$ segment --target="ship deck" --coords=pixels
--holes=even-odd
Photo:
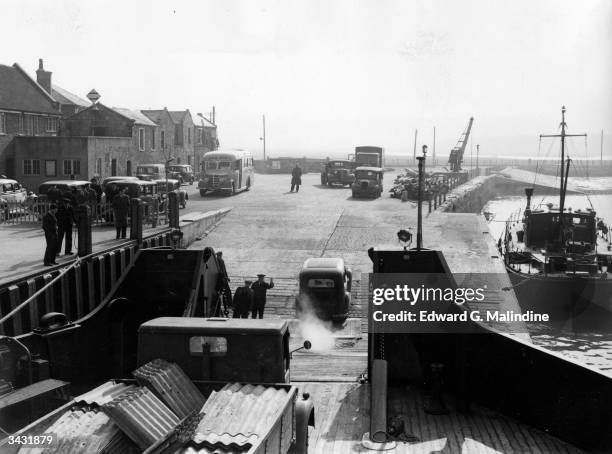
[[[407,436],[397,442],[396,448],[385,452],[394,454],[411,453],[477,453],[481,454],[502,453],[553,453],[571,454],[583,452],[551,436],[489,410],[473,405],[469,414],[463,414],[453,410],[447,415],[432,416],[423,411],[424,398],[420,391],[411,387],[397,388],[391,387],[388,392],[388,416],[402,418]],[[369,432],[370,388],[369,384],[329,382],[295,383],[302,392],[309,392],[314,401],[316,411],[315,418],[316,426],[309,434],[309,452],[336,454],[359,452],[370,452],[361,445],[363,433]]]

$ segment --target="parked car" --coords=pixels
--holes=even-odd
[[[83,180],[50,180],[43,183],[39,186],[38,195],[46,197],[49,190],[54,186],[59,189],[63,196],[71,194],[74,188],[82,190],[82,189],[89,188],[91,184],[89,181]]]
[[[139,178],[135,176],[113,176],[105,178],[102,182],[101,185],[103,189],[110,183],[114,181],[127,180],[139,180]]]
[[[152,202],[161,199],[156,182],[136,179],[128,179],[124,180],[118,180],[112,181],[112,184],[115,188],[115,194],[122,189],[126,189],[126,194],[131,198],[139,198],[145,202]]]
[[[137,166],[136,175],[139,179],[148,181],[161,179],[166,177],[166,168],[164,164],[143,164]]]
[[[170,178],[176,179],[182,184],[187,183],[191,185],[194,181],[194,174],[192,166],[187,164],[176,164],[168,167],[167,172],[167,176]]]
[[[10,204],[13,203],[21,203],[25,201],[27,197],[27,192],[23,186],[15,180],[11,179],[6,179],[2,178],[0,181],[0,199],[2,199]]]
[[[355,198],[371,197],[376,198],[380,197],[383,190],[383,169],[378,167],[367,167],[364,166],[355,168],[355,180],[352,185],[352,196]]]
[[[181,184],[179,180],[175,179],[162,179],[153,181],[157,184],[157,189],[165,205],[165,200],[164,200],[169,192],[176,191],[178,195],[179,199],[179,205],[182,209],[186,207],[186,203],[188,199],[188,195],[187,191],[181,188]]]
[[[350,269],[346,267],[343,258],[310,258],[305,261],[299,274],[299,292],[296,301],[296,309],[299,317],[310,312],[323,320],[332,320],[336,322],[343,322],[348,318],[351,298],[352,273]]]

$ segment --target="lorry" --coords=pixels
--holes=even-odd
[[[121,379],[111,380],[77,397],[13,435],[12,440],[28,440],[32,437],[55,437],[44,452],[193,452],[230,452],[261,453],[308,453],[308,426],[314,426],[314,407],[312,399],[307,393],[299,395],[297,387],[289,384],[289,369],[290,361],[288,320],[252,320],[194,317],[160,317],[141,324],[138,331],[137,368],[132,374],[135,379]],[[10,443],[6,440],[0,447],[4,453],[18,452],[21,443]],[[305,342],[303,348],[310,348],[309,342]],[[95,432],[96,438],[85,434]]]
[[[384,172],[382,168],[378,167],[364,166],[360,166],[355,169],[355,180],[351,186],[353,198],[377,198],[381,196],[383,189],[383,180]]]
[[[321,184],[329,186],[335,185],[350,186],[354,180],[354,174],[355,162],[348,160],[329,160],[322,164],[321,175]]]
[[[356,146],[355,149],[354,159],[356,166],[379,167],[384,169],[384,150],[382,147],[374,146]]]

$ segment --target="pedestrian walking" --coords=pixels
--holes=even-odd
[[[299,188],[301,184],[301,181],[302,171],[297,162],[296,164],[292,171],[291,189],[290,192],[293,192],[294,188],[297,192],[299,192]]]
[[[228,275],[227,271],[223,257],[223,254],[220,250],[216,255],[219,268],[219,273],[217,283],[217,291],[224,294],[226,306],[232,306],[232,295],[231,290],[229,286],[230,279]]]
[[[254,300],[254,291],[250,288],[252,283],[250,280],[244,280],[244,287],[238,287],[235,292],[233,299],[234,310],[233,314],[233,318],[249,318],[249,313],[252,309]]]
[[[122,188],[112,201],[112,205],[114,213],[114,218],[116,230],[116,239],[126,238],[127,223],[130,204],[130,200],[125,188]]]
[[[259,318],[262,320],[266,302],[267,290],[273,288],[274,286],[273,278],[270,278],[270,283],[264,282],[265,274],[257,274],[258,280],[251,285],[251,289],[253,290],[254,294],[253,298],[252,315],[252,319]]]
[[[47,213],[43,217],[43,229],[45,234],[46,246],[44,257],[44,265],[47,266],[58,265],[55,261],[57,246],[58,231],[57,230],[57,217],[56,219],[57,207],[55,204],[51,204]]]
[[[57,248],[56,255],[60,255],[61,252],[62,242],[65,241],[65,255],[72,255],[72,241],[73,223],[76,223],[74,215],[74,212],[69,199],[62,199],[58,207],[56,218],[57,220],[58,229]]]

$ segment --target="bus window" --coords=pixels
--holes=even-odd
[[[218,168],[221,169],[230,169],[231,167],[231,162],[227,161],[219,161],[218,164]]]
[[[205,168],[209,170],[213,170],[217,169],[217,162],[215,161],[206,161],[205,164]]]

